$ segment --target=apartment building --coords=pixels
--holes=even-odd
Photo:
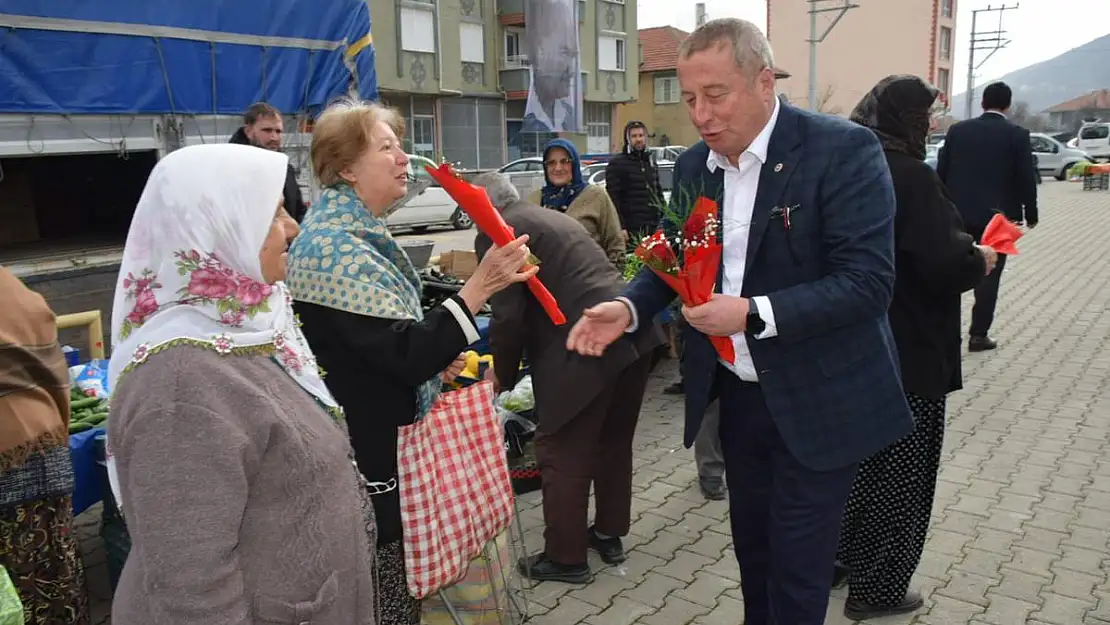
[[[529,27],[543,26],[525,24],[525,0],[369,0],[381,101],[402,111],[407,123],[406,148],[412,153],[462,164],[469,168],[492,169],[516,158],[538,154],[552,134],[521,131],[529,85],[529,61],[525,52]],[[638,48],[636,21],[636,0],[578,0],[579,46],[584,98],[583,131],[565,135],[587,152],[608,152],[614,143],[612,124],[615,106],[636,97],[636,62],[630,62]]]
[[[951,79],[955,46],[957,0],[857,0],[858,7],[849,10],[818,46],[817,67],[818,102],[821,110],[846,116],[879,79],[892,74],[913,74],[929,80],[941,90],[946,104],[952,89]],[[810,7],[831,8],[845,4],[840,0],[767,0],[767,33],[774,51],[777,65],[790,68],[794,78],[780,86],[791,102],[804,107],[808,101],[809,67]],[[818,14],[818,36],[836,14],[836,12]]]

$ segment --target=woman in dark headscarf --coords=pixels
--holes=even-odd
[[[605,189],[596,185],[589,185],[583,178],[581,159],[574,145],[565,139],[558,138],[549,142],[543,151],[545,183],[542,188],[532,193],[528,199],[532,203],[563,212],[581,223],[605,252],[610,261],[619,269],[623,269],[625,257],[625,242],[616,208]]]
[[[913,433],[861,464],[847,505],[840,538],[839,561],[851,587],[844,614],[854,620],[911,612],[923,606],[923,597],[908,586],[921,557],[931,512],[944,431],[946,394],[962,388],[960,360],[960,295],[979,283],[998,259],[993,249],[977,245],[964,230],[960,216],[935,172],[924,161],[932,108],[939,92],[916,76],[891,76],[880,81],[852,112],[851,120],[873,130],[883,145],[895,188],[897,207],[895,223],[896,280],[888,317],[899,352],[903,383],[915,421]]]

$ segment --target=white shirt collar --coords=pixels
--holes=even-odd
[[[996,110],[988,110],[983,112],[986,114],[993,114],[1001,117],[1005,119],[1007,118],[1006,114]]]
[[[770,140],[777,121],[781,105],[780,99],[776,96],[774,100],[774,108],[770,117],[760,132],[745,151],[755,156],[762,165],[766,163]],[[707,167],[711,174],[719,167],[724,168],[732,167],[727,157],[714,151],[710,150],[707,160]]]

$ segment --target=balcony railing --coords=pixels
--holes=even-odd
[[[502,69],[522,69],[530,67],[530,60],[527,55],[512,55],[504,58],[503,62]]]

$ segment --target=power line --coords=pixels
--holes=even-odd
[[[809,57],[809,65],[808,104],[810,110],[816,111],[818,107],[817,83],[817,47],[819,43],[823,42],[830,32],[848,11],[859,6],[849,0],[808,0],[810,7],[808,11],[810,18]],[[832,20],[827,25],[822,33],[818,34],[818,16],[822,13],[834,13]],[[835,3],[831,7],[829,3]]]
[[[972,10],[972,24],[970,38],[969,55],[965,111],[965,118],[971,119],[973,112],[974,88],[975,72],[997,51],[1008,46],[1011,42],[1002,26],[1002,20],[1004,12],[1018,9],[1020,5],[1016,4],[1012,6],[1003,5],[996,7],[989,5],[985,8]],[[978,13],[996,13],[998,17],[997,29],[989,31],[978,31]],[[987,52],[986,56],[976,63],[976,52]]]

